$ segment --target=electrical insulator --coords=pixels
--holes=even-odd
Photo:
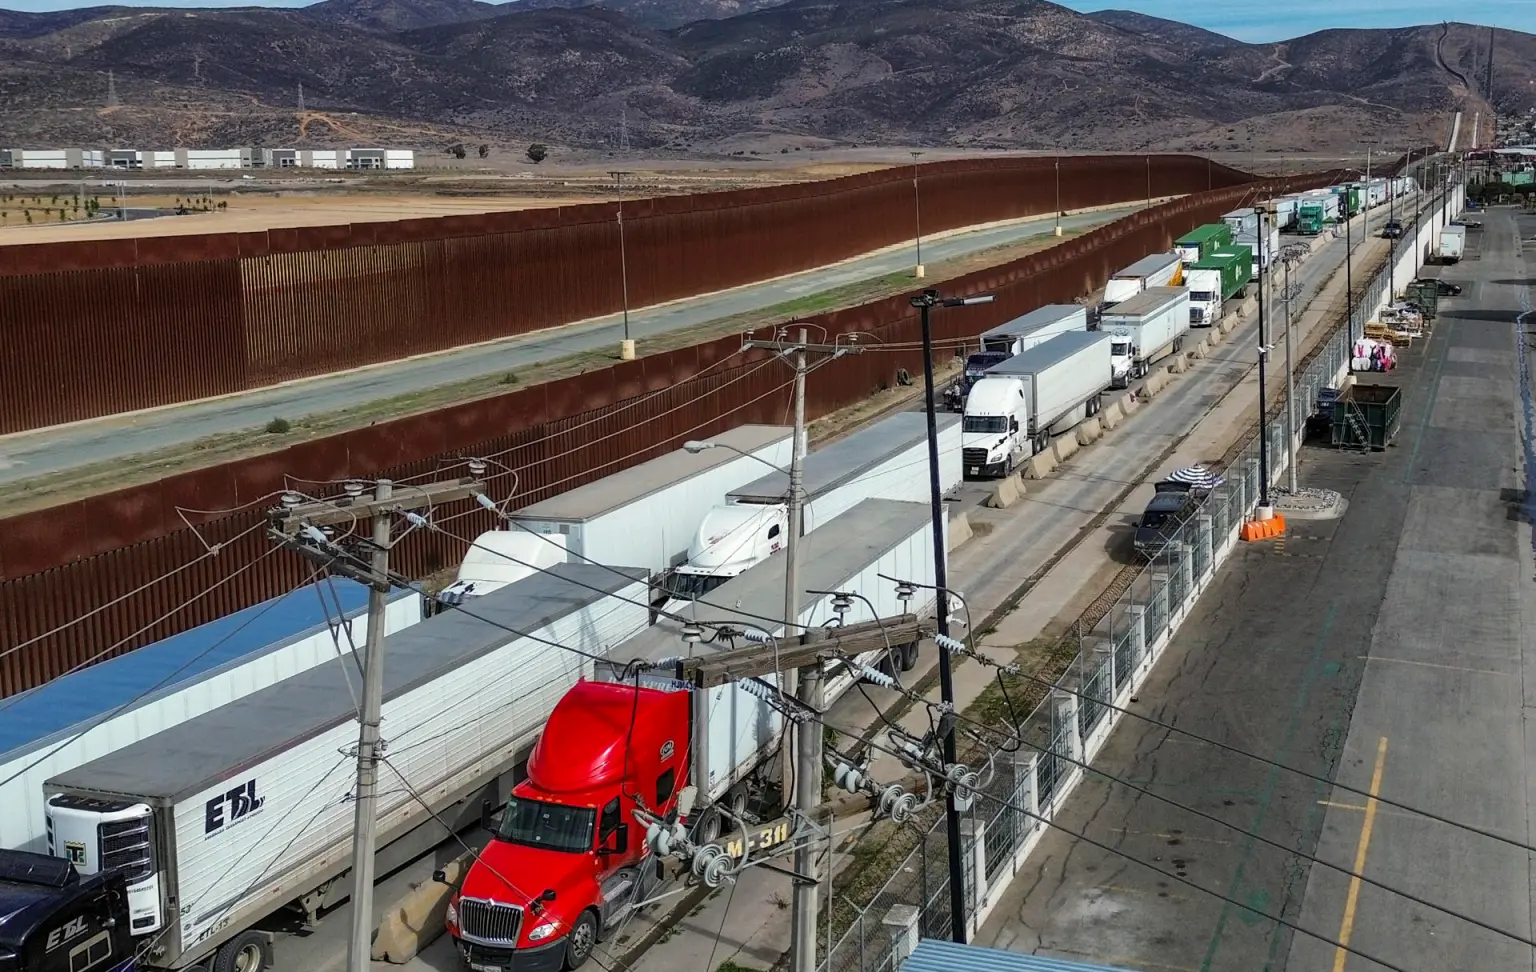
[[[303,502],[303,498],[298,493],[291,491],[282,493],[281,502],[284,508],[291,509],[295,508]]]
[[[700,625],[695,622],[689,622],[684,624],[681,631],[681,639],[684,643],[692,645],[697,643],[702,640],[702,629]]]
[[[844,592],[837,592],[832,597],[831,604],[833,612],[839,617],[840,626],[845,619],[845,615],[852,609],[852,596]]]
[[[916,590],[915,585],[907,581],[898,581],[896,588],[896,595],[898,599],[903,605],[904,609],[904,613],[908,613],[905,608],[915,595]]]
[[[946,777],[950,784],[956,810],[967,810],[974,804],[976,789],[979,785],[979,775],[962,764],[952,764],[947,768]]]
[[[487,467],[486,461],[478,458],[471,458],[468,463],[468,468],[471,475],[477,479],[483,477]]]
[[[899,824],[904,823],[912,818],[919,806],[919,802],[917,796],[904,790],[901,786],[892,784],[881,792],[877,814],[888,816],[892,821]]]
[[[685,661],[681,656],[664,656],[649,664],[648,667],[658,669],[671,668]]]
[[[349,480],[344,485],[344,490],[347,496],[353,498],[359,497],[363,494],[365,487],[361,481],[355,480]]]
[[[893,677],[874,668],[863,664],[857,664],[856,667],[863,679],[886,688],[894,688],[896,683]]]
[[[839,762],[834,770],[833,781],[835,785],[847,791],[856,793],[861,790],[866,778],[861,769],[845,762]]]
[[[690,868],[695,877],[703,878],[715,860],[728,857],[723,848],[715,844],[696,845],[691,851]]]
[[[939,634],[941,635],[935,635],[934,640],[937,645],[953,654],[962,655],[967,653],[967,649],[964,643],[959,640],[947,635]]]

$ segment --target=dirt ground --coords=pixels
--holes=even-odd
[[[195,210],[186,214],[125,221],[59,221],[59,209],[74,218],[73,197],[37,191],[25,194],[0,188],[0,245],[241,231],[499,212],[592,202],[591,196],[441,195],[426,193],[330,193],[314,191],[245,193],[188,189],[181,191],[126,196],[124,204],[132,209],[173,209],[181,205]],[[111,195],[91,193],[105,208],[114,205]],[[25,221],[29,212],[34,222]]]

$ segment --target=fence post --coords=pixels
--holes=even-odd
[[[1129,635],[1131,639],[1133,665],[1138,667],[1147,661],[1149,644],[1146,634],[1146,619],[1147,606],[1133,604],[1128,607],[1127,614],[1130,628]]]
[[[1178,540],[1172,546],[1176,559],[1174,567],[1180,572],[1182,600],[1179,606],[1180,612],[1187,611],[1196,596],[1194,566],[1191,554],[1193,544],[1185,540]]]
[[[1077,712],[1079,699],[1074,695],[1063,691],[1054,691],[1053,698],[1058,724],[1067,727],[1066,739],[1069,761],[1082,762],[1082,740]],[[1060,775],[1069,775],[1070,770]],[[1053,792],[1053,799],[1057,795]]]
[[[1206,566],[1200,581],[1202,585],[1210,578],[1214,576],[1216,565],[1214,559],[1215,551],[1214,538],[1215,534],[1213,517],[1207,513],[1203,513],[1197,517],[1196,541],[1200,554],[1201,562]]]
[[[960,831],[962,838],[964,871],[969,912],[965,917],[968,941],[975,931],[975,920],[986,900],[987,892],[985,837],[986,828],[985,821],[969,816],[960,821]]]
[[[899,967],[914,951],[919,941],[919,919],[921,912],[917,905],[899,904],[891,907],[886,913],[882,921],[891,938],[894,966]]]

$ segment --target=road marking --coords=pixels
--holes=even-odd
[[[1350,942],[1356,915],[1361,880],[1360,875],[1364,870],[1373,829],[1388,743],[1387,737],[1381,737],[1378,744],[1376,760],[1369,791],[1370,795],[1364,807],[1364,817],[1353,869],[1356,876],[1351,878],[1345,905],[1332,972],[1343,972],[1348,954],[1346,949]]]
[[[1514,677],[1514,673],[1508,673],[1462,666],[1458,666],[1373,655],[1362,655],[1356,657],[1369,662],[1386,662],[1445,670],[1504,677]]]

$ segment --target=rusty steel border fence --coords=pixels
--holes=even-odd
[[[294,445],[282,451],[167,477],[152,483],[8,518],[0,531],[0,697],[14,694],[87,664],[104,660],[282,594],[309,577],[309,564],[272,547],[259,528],[265,510],[288,483],[325,485],[349,478],[387,476],[398,481],[444,474],[470,456],[495,458],[487,490],[514,508],[609,474],[742,423],[787,422],[790,372],[765,352],[743,352],[737,335],[556,381]],[[1197,193],[1134,214],[1046,250],[945,283],[951,294],[994,293],[995,304],[935,316],[935,339],[948,351],[983,330],[1047,303],[1077,301],[1103,284],[1114,270],[1148,253],[1168,248],[1173,238],[1263,194],[1327,185],[1337,172]],[[807,383],[807,416],[815,419],[895,383],[898,373],[920,374],[919,321],[906,299],[898,297],[818,316],[806,322],[830,336],[863,332],[867,352],[837,359],[814,372]],[[469,503],[436,512],[434,519],[458,537],[416,530],[396,549],[398,569],[415,578],[458,563],[472,537],[494,525],[493,515]]]
[[[285,381],[497,339],[618,312],[622,305],[617,202],[510,212],[239,233],[0,246],[0,341],[13,352],[0,359],[0,434],[250,390]],[[1204,158],[1184,155],[974,158],[892,168],[835,179],[762,188],[624,200],[624,248],[631,305],[637,308],[817,267],[912,238],[918,230],[913,179],[920,181],[923,234],[1054,212],[1059,205],[1071,210],[1224,188],[1251,182],[1254,177]]]

